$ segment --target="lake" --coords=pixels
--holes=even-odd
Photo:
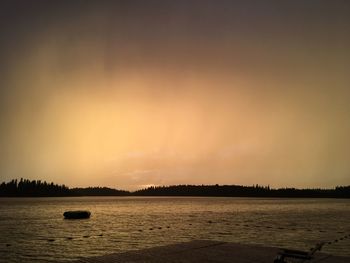
[[[308,250],[319,241],[333,241],[325,245],[322,251],[336,255],[350,256],[350,238],[342,238],[350,234],[350,200],[338,199],[288,199],[187,197],[63,197],[61,198],[0,198],[0,262],[64,262],[82,257],[139,249],[199,239],[226,241]],[[90,210],[92,215],[90,219],[80,220],[63,220],[63,212],[69,210]]]

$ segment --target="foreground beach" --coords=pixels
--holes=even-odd
[[[97,257],[85,258],[75,262],[79,263],[92,263],[103,262],[107,263],[118,262],[147,262],[151,263],[166,262],[181,262],[185,263],[200,262],[219,262],[224,263],[228,262],[241,263],[271,263],[274,259],[279,251],[282,251],[279,248],[254,245],[247,245],[235,243],[214,241],[198,240],[189,242],[134,251],[123,253],[118,253]],[[333,256],[328,254],[320,253],[316,253],[313,259],[306,262],[340,263],[345,263],[350,262],[350,257]]]

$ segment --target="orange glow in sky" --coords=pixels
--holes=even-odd
[[[309,12],[308,6],[289,2],[289,8],[280,3],[276,6],[266,1],[264,9],[239,3],[209,1],[206,6],[190,1],[188,5],[165,2],[165,4],[102,4],[69,10],[65,7],[58,10],[55,17],[40,13],[38,18],[35,10],[30,10],[28,15],[29,27],[21,20],[15,21],[13,45],[8,40],[2,47],[5,66],[0,68],[5,77],[0,82],[2,88],[0,170],[1,179],[6,180],[20,177],[53,181],[71,186],[107,186],[128,189],[135,189],[149,185],[190,184],[261,184],[279,187],[331,187],[350,183],[349,141],[350,128],[349,83],[350,53],[348,5],[319,4]],[[18,52],[7,53],[10,46]]]

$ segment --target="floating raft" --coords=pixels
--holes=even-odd
[[[259,246],[257,245],[245,245],[236,243],[232,243],[213,241],[207,241],[199,240],[195,241],[165,246],[156,247],[148,249],[113,254],[97,257],[85,258],[75,262],[79,263],[119,263],[123,262],[130,263],[134,262],[143,263],[158,263],[169,262],[173,263],[177,262],[188,263],[200,262],[235,263],[272,263],[280,250],[279,248]],[[350,263],[350,257],[344,257],[336,256],[320,253],[316,253],[313,259],[305,261],[303,262],[342,263]]]
[[[90,218],[91,213],[88,211],[65,211],[63,215],[65,219],[83,219]]]

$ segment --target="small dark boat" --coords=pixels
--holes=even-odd
[[[65,213],[64,211],[63,217],[64,215],[65,219],[85,219],[90,218],[91,213],[88,211],[66,211]]]

